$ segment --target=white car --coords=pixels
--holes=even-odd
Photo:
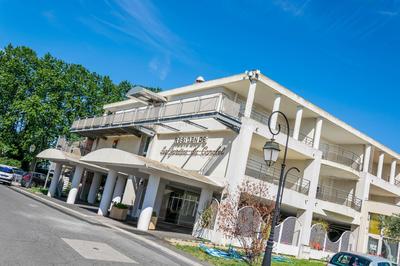
[[[397,266],[397,264],[390,261],[384,258],[376,256],[361,254],[362,253],[346,252],[339,252],[334,255],[331,259],[327,265],[328,266]]]
[[[5,165],[0,165],[0,182],[3,183],[10,185],[11,185],[12,182],[14,178],[14,174],[13,167]]]

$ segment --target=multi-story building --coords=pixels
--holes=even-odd
[[[296,166],[302,171],[298,174],[290,174],[286,182],[282,203],[281,224],[275,229],[276,251],[301,257],[321,258],[339,250],[350,250],[380,254],[397,261],[398,243],[382,236],[376,226],[376,215],[389,215],[399,212],[400,190],[397,165],[400,155],[311,103],[257,71],[251,71],[246,73],[209,81],[197,80],[194,84],[157,93],[136,87],[127,94],[128,100],[104,105],[104,116],[79,119],[73,123],[70,130],[93,141],[91,152],[84,156],[73,155],[56,149],[45,150],[37,156],[55,162],[54,176],[49,189],[49,196],[54,196],[62,167],[66,165],[75,169],[67,202],[74,204],[79,189],[88,189],[87,202],[94,203],[100,183],[105,181],[98,214],[107,215],[111,202],[117,200],[130,205],[130,216],[138,218],[137,228],[147,230],[154,211],[160,222],[192,227],[204,207],[215,198],[219,201],[225,186],[238,186],[244,180],[259,180],[268,186],[271,197],[275,196],[280,164],[267,168],[262,156],[262,146],[272,137],[267,124],[270,113],[279,110],[289,118],[290,130],[283,126],[276,140],[281,146],[285,145],[286,134],[290,134],[287,167]],[[214,241],[219,241],[218,225],[210,228],[207,236]],[[277,117],[270,120],[272,125],[281,124]],[[88,177],[84,184],[80,184],[85,172]],[[330,225],[327,233],[320,223]]]

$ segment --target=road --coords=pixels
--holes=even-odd
[[[34,200],[10,189],[0,184],[0,265],[185,265],[179,260],[144,244],[109,228],[98,225],[94,225],[70,216]]]

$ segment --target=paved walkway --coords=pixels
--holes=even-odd
[[[190,235],[170,232],[156,231],[146,231],[146,232],[138,230],[130,224],[114,220],[106,217],[100,216],[87,206],[68,204],[61,200],[53,198],[50,198],[42,194],[33,193],[22,188],[14,187],[9,188],[13,190],[33,199],[41,202],[49,206],[75,218],[83,220],[93,225],[104,226],[115,230],[136,240],[140,241],[173,257],[181,261],[185,261],[187,265],[205,265],[193,257],[183,252],[168,244],[165,240],[166,238],[183,239],[187,240],[190,239],[195,239]]]

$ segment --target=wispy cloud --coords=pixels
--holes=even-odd
[[[46,10],[41,13],[43,17],[47,19],[50,22],[54,22],[56,18],[56,17],[53,10]]]
[[[312,0],[303,0],[299,1],[287,0],[274,0],[273,3],[284,11],[294,16],[300,16],[304,14],[304,11],[308,5],[311,1]]]
[[[101,16],[93,13],[89,18],[82,19],[83,23],[91,28],[98,33],[112,39],[112,33],[109,31],[117,32],[127,37],[132,39],[136,42],[142,44],[144,49],[150,50],[155,54],[149,59],[148,66],[150,71],[156,74],[162,80],[167,77],[170,70],[170,64],[171,58],[175,58],[186,64],[191,64],[192,60],[191,56],[192,52],[187,47],[182,39],[177,35],[163,22],[162,17],[157,8],[153,5],[151,1],[129,0],[118,0],[114,1],[107,1],[105,2],[109,10],[109,16]]]
[[[377,13],[383,16],[387,16],[392,17],[396,16],[400,13],[397,11],[383,10],[379,10]]]

